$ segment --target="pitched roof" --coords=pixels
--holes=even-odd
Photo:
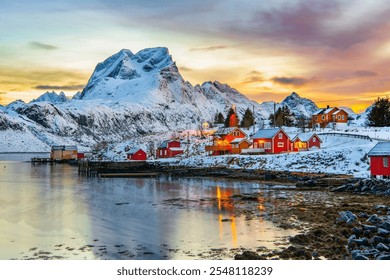
[[[55,145],[57,146],[52,146],[51,149],[52,151],[59,150],[68,150],[66,151],[73,150],[77,150],[77,146],[73,145]]]
[[[242,142],[243,141],[248,141],[246,142],[251,143],[245,138],[236,138],[229,143],[231,144],[238,144]]]
[[[282,129],[276,128],[272,129],[261,129],[257,132],[256,133],[252,138],[272,138]]]
[[[134,154],[140,150],[143,150],[140,148],[134,148],[128,151],[128,153],[129,155]]]
[[[335,109],[338,110],[338,108],[336,107],[330,107],[326,109],[323,113],[323,114],[327,114],[331,112],[331,111]]]
[[[242,130],[237,127],[223,127],[225,128],[220,128],[213,134],[216,136],[220,136],[227,135],[231,133],[235,130],[239,130],[245,135],[247,134],[242,131]]]
[[[390,156],[390,142],[379,142],[369,151],[368,156]]]
[[[321,143],[322,141],[318,136],[316,133],[309,132],[307,133],[301,133],[297,134],[296,138],[297,136],[302,142],[306,142],[310,140],[315,134]]]
[[[160,148],[167,148],[168,146],[169,140],[165,140],[157,147]]]
[[[320,109],[316,111],[312,114],[315,115],[322,114],[325,109]]]

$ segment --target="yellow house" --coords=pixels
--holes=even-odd
[[[62,145],[60,146],[52,146],[51,149],[50,159],[53,160],[76,160],[77,158],[77,146],[70,146]]]

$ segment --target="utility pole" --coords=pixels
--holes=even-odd
[[[276,102],[274,102],[274,115],[273,113],[274,119],[274,129],[276,126]]]

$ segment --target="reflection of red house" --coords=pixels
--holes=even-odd
[[[322,109],[320,109],[312,115],[312,120],[313,126],[318,126],[322,128],[326,127],[328,124],[332,122],[337,123],[347,123],[348,119],[348,113],[343,110],[336,107],[329,107]]]
[[[184,150],[181,148],[181,144],[180,141],[170,140],[166,140],[162,142],[157,149],[156,154],[157,158],[169,158],[174,157],[178,155],[183,154]]]
[[[311,148],[315,147],[320,148],[322,141],[318,136],[317,134],[313,133],[299,133],[294,136],[290,136],[291,141],[290,148],[291,151],[297,151],[308,150]]]
[[[390,142],[378,142],[374,148],[373,147],[368,154],[370,158],[370,164],[371,176],[380,176],[384,178],[390,178]]]
[[[145,160],[147,159],[147,155],[146,152],[139,148],[133,148],[135,149],[131,149],[127,154],[127,158],[130,160]]]
[[[222,128],[217,131],[214,135],[213,141],[213,145],[209,145],[204,148],[212,155],[221,155],[235,153],[241,153],[241,150],[248,146],[249,146],[248,141],[244,139],[248,136],[240,129],[236,127],[230,127],[226,128]],[[241,139],[233,143],[231,142],[237,139]]]
[[[262,129],[257,132],[253,137],[253,146],[252,150],[258,153],[279,153],[288,152],[290,149],[290,138],[283,130],[278,128],[272,129]],[[250,153],[251,151],[246,151]]]

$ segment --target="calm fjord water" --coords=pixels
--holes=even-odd
[[[61,259],[192,259],[213,258],[213,252],[218,252],[217,258],[231,258],[235,249],[263,247],[275,248],[275,243],[282,242],[294,232],[279,229],[261,215],[253,219],[246,219],[244,215],[238,215],[234,205],[229,202],[232,196],[247,193],[258,193],[264,186],[251,182],[238,182],[208,179],[168,178],[86,178],[77,175],[77,167],[64,164],[60,165],[33,165],[26,161],[35,155],[27,154],[2,154],[0,160],[0,259],[56,258]],[[265,205],[258,201],[259,213],[275,206]]]

